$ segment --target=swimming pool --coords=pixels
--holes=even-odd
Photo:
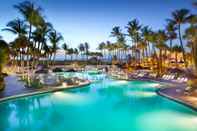
[[[133,81],[129,82],[125,81],[119,81],[104,77],[105,78],[82,88],[74,89],[58,92],[32,96],[7,101],[0,104],[0,130],[3,131],[66,131],[64,130],[73,131],[144,131],[197,131],[197,113],[187,107],[157,95],[155,92],[156,88],[154,88],[160,84],[152,82]],[[90,76],[93,79],[96,75]]]

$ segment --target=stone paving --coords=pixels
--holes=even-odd
[[[160,90],[159,92],[164,95],[170,98],[180,102],[189,106],[196,110],[197,110],[197,93],[196,91],[191,93],[187,94],[185,91],[186,86],[175,86],[177,87],[169,88],[165,88]]]
[[[12,76],[9,76],[5,78],[5,82],[6,86],[4,90],[0,92],[0,101],[3,101],[7,99],[11,99],[15,97],[16,96],[18,97],[22,96],[26,96],[36,94],[50,92],[59,91],[71,88],[76,88],[85,86],[90,84],[92,82],[88,81],[88,80],[83,83],[81,83],[77,85],[60,86],[54,87],[50,87],[36,88],[38,89],[34,88],[30,88],[26,87],[25,86],[24,82],[20,81],[19,79],[20,78],[15,75],[10,75]]]
[[[12,76],[8,76],[5,78],[5,82],[6,88],[2,91],[0,93],[0,99],[3,98],[11,96],[23,94],[28,93],[34,92],[38,90],[38,89],[29,88],[25,87],[25,86],[24,82],[23,82],[18,79],[20,78],[15,75],[10,75]]]

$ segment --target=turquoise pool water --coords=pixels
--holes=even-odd
[[[190,109],[182,105],[157,95],[154,88],[160,84],[150,82],[132,81],[132,82],[112,80],[103,76],[103,79],[83,88],[73,89],[65,91],[45,94],[27,97],[8,101],[0,104],[0,131],[197,131],[197,113]],[[99,76],[93,75],[95,76],[88,76],[93,79]]]

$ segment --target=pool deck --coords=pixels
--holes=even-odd
[[[185,105],[188,106],[194,110],[197,111],[197,92],[194,92],[190,94],[186,94],[185,91],[186,86],[178,86],[177,84],[177,86],[170,88],[163,88],[158,90],[157,92],[158,94],[167,98],[173,100],[177,102]]]
[[[144,77],[145,78],[134,78],[127,80],[129,81],[134,80],[149,81],[158,82],[162,84],[163,86],[159,89],[157,90],[157,94],[164,97],[177,102],[189,107],[196,111],[197,111],[197,92],[194,92],[190,94],[186,94],[185,91],[186,86],[187,88],[187,84],[185,83],[179,83],[167,80],[160,79],[156,78],[152,78],[152,79]],[[125,80],[127,79],[122,79]]]
[[[6,88],[2,91],[0,91],[0,102],[7,100],[9,100],[15,98],[27,96],[39,94],[50,92],[60,91],[63,90],[72,88],[76,88],[88,85],[91,83],[89,82],[87,82],[79,85],[75,85],[64,87],[61,86],[57,87],[49,88],[51,87],[46,87],[38,89],[34,88],[29,88],[25,87],[25,86],[24,82],[20,81],[18,76],[14,75],[10,75],[5,78],[5,82]]]
[[[163,84],[165,85],[161,88],[157,90],[157,94],[161,96],[165,97],[171,100],[175,101],[191,108],[196,111],[197,111],[197,92],[194,92],[190,94],[186,94],[185,91],[186,86],[187,88],[187,84],[185,83],[179,83],[166,80],[158,79],[151,79],[147,78],[143,78],[139,80],[148,80],[158,82]]]

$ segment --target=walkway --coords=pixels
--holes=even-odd
[[[0,92],[0,101],[3,101],[7,99],[11,99],[17,97],[23,96],[27,96],[37,94],[50,92],[59,91],[71,88],[77,88],[85,86],[90,84],[91,82],[87,80],[87,81],[84,82],[79,84],[80,85],[69,85],[65,87],[66,86],[49,87],[37,88],[39,89],[33,88],[29,88],[25,87],[24,82],[23,82],[18,79],[20,78],[14,75],[10,75],[12,76],[9,76],[5,78],[5,82],[6,86],[4,90]]]
[[[23,82],[19,80],[19,78],[15,75],[10,75],[12,76],[7,76],[5,79],[6,88],[2,91],[0,93],[0,99],[3,98],[16,95],[27,93],[29,93],[39,90],[37,89],[38,90],[31,88],[26,88]]]
[[[159,92],[160,95],[165,96],[169,98],[184,104],[189,106],[196,110],[197,110],[197,93],[196,91],[190,94],[189,95],[185,94],[185,90],[186,86],[175,86],[177,87],[167,88],[161,89]]]

